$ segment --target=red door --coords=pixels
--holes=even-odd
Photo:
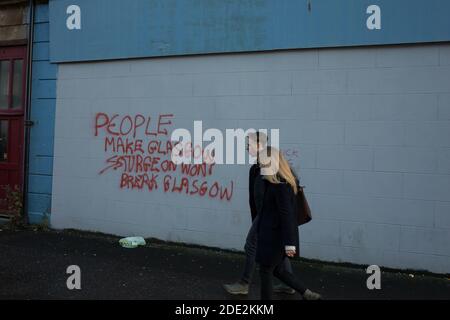
[[[0,47],[0,214],[6,214],[11,213],[8,207],[7,197],[5,188],[10,188],[10,190],[18,190],[22,193],[22,173],[24,117],[25,93],[26,69],[26,47]]]

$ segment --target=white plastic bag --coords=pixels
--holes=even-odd
[[[127,248],[135,248],[139,246],[140,245],[144,246],[146,243],[143,237],[127,237],[119,240],[119,243],[122,247]]]

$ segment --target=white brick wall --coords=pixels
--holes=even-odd
[[[281,128],[281,147],[296,154],[291,160],[301,176],[313,209],[314,220],[300,229],[302,256],[325,260],[378,265],[397,268],[423,269],[440,273],[450,273],[450,44],[406,46],[346,48],[224,55],[215,55],[129,60],[95,63],[62,64],[58,69],[52,223],[55,228],[71,227],[127,235],[135,234],[169,240],[242,250],[250,219],[247,195],[247,166],[216,167],[213,179],[235,182],[233,197],[229,202],[161,191],[119,190],[117,171],[98,176],[105,160],[102,137],[93,137],[95,112],[153,115],[174,113],[174,127],[192,128],[193,120],[203,120],[204,128]]]

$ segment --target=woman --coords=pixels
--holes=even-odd
[[[255,195],[256,200],[262,202],[262,209],[258,224],[258,243],[256,255],[256,261],[260,264],[261,287],[261,298],[264,300],[271,299],[273,292],[272,275],[276,276],[280,280],[298,292],[307,300],[316,300],[321,299],[320,295],[309,290],[291,273],[284,268],[283,260],[287,257],[291,257],[298,256],[299,243],[298,228],[296,221],[295,210],[295,195],[297,192],[297,181],[288,163],[280,151],[272,147],[267,147],[266,152],[262,152],[259,157],[260,158],[261,174],[259,178],[264,186],[263,191],[259,196]]]

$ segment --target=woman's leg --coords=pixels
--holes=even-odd
[[[292,288],[293,288],[302,295],[304,295],[304,294],[307,289],[305,285],[291,272],[286,271],[285,262],[283,261],[274,269],[273,274],[279,279],[286,284]],[[290,262],[289,265],[290,267]]]
[[[244,247],[246,256],[245,264],[242,276],[237,282],[229,284],[224,284],[223,286],[226,291],[231,294],[248,294],[249,289],[249,285],[251,282],[256,263],[255,261],[256,257],[257,241],[257,233],[258,215],[253,222],[251,227],[247,235],[246,242]]]
[[[295,293],[295,289],[292,288],[285,284],[284,282],[280,281],[277,278],[274,283],[274,292],[277,292],[289,294],[293,294]],[[283,260],[283,266],[287,272],[292,273],[293,273],[291,264],[289,258],[286,256]]]
[[[292,274],[293,274],[292,265],[291,267],[290,259],[286,256],[283,260],[283,266],[286,271]]]
[[[259,265],[261,281],[261,299],[264,300],[270,300],[272,299],[273,291],[273,284],[272,282],[274,267],[270,266]]]
[[[253,222],[247,236],[246,241],[244,248],[246,256],[245,264],[243,273],[241,279],[247,283],[251,282],[253,274],[255,268],[255,264],[257,244],[257,228],[259,219],[258,215]]]

